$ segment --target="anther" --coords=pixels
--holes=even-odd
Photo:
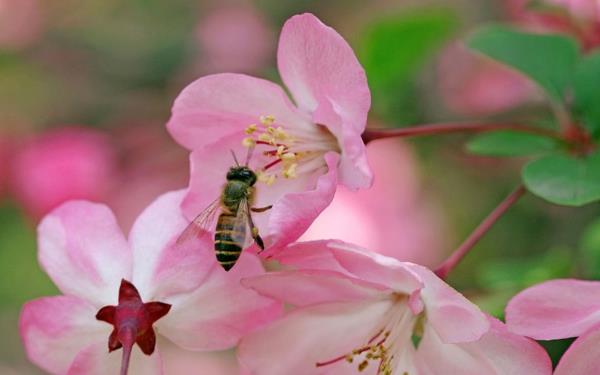
[[[275,121],[275,120],[274,116],[270,115],[266,115],[264,116],[260,116],[260,121],[262,125],[268,126],[272,125]]]
[[[252,137],[247,137],[243,139],[242,144],[244,147],[249,148],[255,146],[256,142]]]

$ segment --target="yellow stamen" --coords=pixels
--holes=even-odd
[[[293,163],[288,166],[284,167],[283,174],[284,178],[290,179],[295,178],[297,177],[296,170],[296,169],[298,165],[297,163]]]
[[[268,126],[272,125],[275,121],[275,120],[274,116],[270,115],[265,115],[267,116],[260,116],[260,121],[262,125]]]
[[[288,152],[288,153],[281,154],[280,157],[283,161],[284,163],[287,162],[292,162],[296,161],[296,154],[292,152]]]
[[[253,147],[256,143],[256,141],[251,137],[247,137],[243,139],[242,144],[244,147],[248,148]]]
[[[249,135],[253,134],[257,129],[257,125],[255,124],[251,124],[245,129],[245,133]]]

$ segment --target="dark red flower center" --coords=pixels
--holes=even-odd
[[[114,327],[108,339],[108,347],[109,353],[123,347],[123,357],[121,371],[121,375],[127,374],[132,347],[136,342],[144,354],[151,355],[154,351],[156,343],[156,336],[153,328],[153,324],[169,312],[172,305],[160,302],[143,302],[138,291],[133,284],[123,278],[120,286],[117,306],[105,306],[100,309],[96,315],[96,319],[110,324]]]

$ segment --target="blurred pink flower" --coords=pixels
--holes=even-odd
[[[585,50],[590,50],[600,45],[600,1],[596,0],[545,0],[536,6],[530,6],[531,0],[507,0],[505,3],[509,16],[516,22],[524,27],[535,31],[567,33],[580,40]]]
[[[271,210],[254,216],[268,247],[279,248],[299,237],[332,199],[338,182],[352,189],[368,187],[372,179],[361,134],[364,130],[370,103],[370,95],[364,71],[350,47],[340,35],[310,13],[292,17],[286,22],[281,33],[278,51],[278,65],[282,77],[299,107],[293,105],[281,87],[268,81],[240,74],[220,74],[203,77],[189,85],[176,99],[168,126],[169,131],[178,142],[192,151],[190,189],[182,207],[190,220],[197,215],[219,195],[227,169],[233,165],[230,149],[241,156],[246,154],[244,146],[250,147],[255,144],[257,148],[250,162],[253,169],[259,172],[259,182],[266,182],[257,188],[256,206],[274,205]]]
[[[155,199],[166,191],[177,190],[185,187],[189,179],[188,153],[169,138],[165,131],[164,127],[145,123],[140,125],[122,124],[112,136],[119,154],[119,171],[118,176],[114,181],[107,199],[109,205],[114,211],[122,228],[127,231],[134,222],[138,214]]]
[[[468,116],[488,115],[508,110],[527,102],[535,101],[541,97],[534,84],[525,77],[517,72],[496,62],[468,51],[462,44],[452,44],[443,51],[438,67],[439,87],[442,97],[446,106],[455,113]]]
[[[323,212],[301,238],[302,240],[337,239],[356,244],[402,260],[428,265],[433,265],[442,260],[445,242],[444,227],[438,208],[434,204],[423,202],[425,198],[420,185],[416,162],[408,145],[402,141],[392,140],[382,140],[369,143],[367,147],[367,155],[375,177],[371,188],[356,192],[352,192],[342,187],[337,189],[333,202]]]
[[[424,267],[369,252],[349,244],[336,241],[316,241],[296,244],[275,257],[283,264],[295,268],[289,271],[274,272],[242,280],[243,284],[265,295],[297,307],[286,316],[261,330],[252,333],[242,339],[239,349],[240,363],[254,373],[264,375],[288,374],[292,375],[315,374],[459,374],[464,375],[551,374],[550,360],[544,350],[534,342],[509,333],[501,323],[488,317],[473,304]],[[419,338],[418,344],[413,342],[415,336]]]
[[[46,132],[27,140],[16,150],[12,163],[11,189],[15,197],[33,217],[39,218],[60,204],[70,199],[104,200],[115,177],[116,162],[113,148],[106,134],[96,130],[74,127],[66,127]]]
[[[37,299],[26,304],[20,316],[20,331],[29,359],[48,372],[55,374],[117,374],[121,357],[114,350],[133,343],[131,337],[137,337],[137,342],[145,353],[153,352],[154,338],[142,315],[130,315],[131,303],[148,302],[143,306],[160,335],[187,350],[222,350],[236,345],[241,336],[277,316],[280,310],[280,305],[241,286],[238,280],[264,272],[256,256],[244,254],[235,269],[227,273],[217,265],[209,241],[204,242],[201,250],[174,245],[177,236],[187,223],[178,209],[184,193],[179,191],[162,195],[139,216],[127,240],[120,229],[113,214],[106,206],[82,201],[68,202],[46,216],[39,226],[39,259],[42,266],[64,295]],[[132,374],[162,374],[162,360],[158,350],[148,357],[134,347],[130,366]],[[129,285],[121,279],[131,280],[133,285]]]
[[[596,374],[600,365],[600,282],[568,279],[547,281],[529,288],[516,295],[509,303],[506,309],[506,319],[509,330],[539,340],[552,340],[573,337],[579,337],[572,344],[562,357],[555,371],[554,375],[587,375]]]
[[[249,5],[245,6],[223,6],[210,11],[199,21],[196,31],[196,36],[200,44],[200,56],[205,70],[212,72],[255,72],[266,66],[271,56],[274,36],[262,15],[255,9]]]
[[[42,31],[42,25],[43,21],[42,12],[38,0],[0,0],[0,49],[19,49],[27,46],[34,42],[39,38]]]

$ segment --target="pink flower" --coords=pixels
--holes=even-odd
[[[42,31],[42,13],[38,0],[0,0],[0,49],[8,49],[10,50],[23,48],[34,42],[39,38]]]
[[[200,20],[195,34],[200,44],[200,53],[207,70],[214,71],[220,71],[252,72],[258,70],[267,64],[272,51],[273,35],[261,14],[250,6],[244,6],[236,5],[235,7],[229,6],[220,7],[211,11]]]
[[[506,312],[507,325],[511,331],[540,340],[549,340],[573,337],[578,337],[564,354],[555,371],[554,375],[589,375],[596,374],[600,365],[600,282],[567,279],[544,282],[527,289],[520,293],[511,300],[507,307]]]
[[[439,209],[435,204],[427,200],[420,183],[417,163],[409,146],[401,141],[388,139],[372,142],[367,145],[367,155],[374,174],[374,180],[371,188],[356,192],[352,192],[342,187],[337,189],[333,202],[321,214],[301,238],[306,241],[322,239],[337,239],[352,243],[366,248],[377,249],[380,253],[403,260],[427,265],[440,263],[447,238],[444,234],[444,226]],[[386,246],[391,242],[396,246]]]
[[[454,112],[466,116],[488,115],[508,110],[528,102],[539,100],[541,96],[534,85],[524,76],[498,63],[467,51],[463,45],[454,44],[445,49],[438,66],[439,86],[442,97],[446,106]]]
[[[277,256],[278,261],[295,269],[246,279],[242,282],[260,293],[298,307],[283,318],[243,338],[239,350],[240,362],[253,373],[262,375],[277,374],[299,375],[304,374],[416,374],[459,374],[463,375],[500,374],[551,374],[551,364],[544,350],[532,341],[509,333],[501,323],[488,317],[475,306],[424,267],[375,254],[341,242],[318,241],[293,245]]]
[[[271,210],[253,216],[268,246],[280,247],[298,238],[333,198],[338,181],[351,189],[369,186],[372,178],[361,137],[370,105],[370,95],[364,71],[349,46],[340,35],[309,13],[292,17],[286,22],[281,33],[278,50],[278,65],[281,76],[296,102],[294,106],[280,86],[265,80],[237,74],[217,74],[201,78],[184,89],[175,102],[168,128],[178,142],[192,151],[190,189],[182,207],[189,219],[193,218],[219,196],[228,168],[235,164],[229,150],[235,151],[243,164],[246,153],[244,146],[257,147],[249,163],[259,176],[255,206],[261,207],[273,205]]]
[[[39,218],[60,204],[70,199],[103,200],[111,185],[115,176],[116,162],[113,148],[107,136],[103,133],[95,130],[75,127],[68,127],[50,131],[27,141],[16,152],[13,160],[12,171],[12,187],[13,193],[17,199],[33,217]]]
[[[46,216],[39,226],[39,262],[64,295],[37,299],[26,304],[20,316],[20,331],[29,359],[48,372],[55,374],[117,374],[120,357],[114,351],[122,346],[130,350],[135,337],[136,345],[131,354],[130,374],[162,374],[161,354],[155,348],[154,329],[163,337],[187,350],[217,350],[235,346],[241,336],[276,316],[280,308],[278,304],[239,285],[240,278],[263,273],[261,263],[252,254],[245,254],[233,272],[227,273],[216,264],[210,244],[204,243],[201,250],[174,246],[177,236],[187,223],[178,210],[184,192],[171,192],[160,197],[143,212],[135,223],[127,240],[118,227],[115,217],[106,206],[82,201],[67,202]]]

